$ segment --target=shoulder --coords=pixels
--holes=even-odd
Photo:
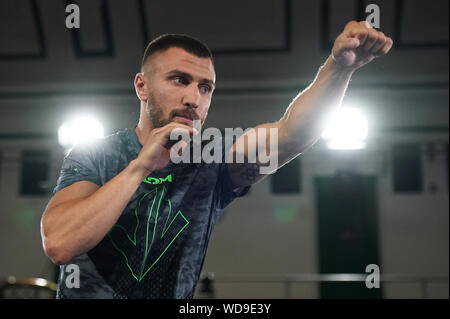
[[[78,159],[80,160],[84,158],[93,160],[99,156],[104,155],[108,155],[112,154],[117,153],[117,150],[127,144],[128,132],[127,130],[123,130],[114,133],[102,138],[98,138],[83,142],[77,144],[68,152],[66,157],[73,159]]]

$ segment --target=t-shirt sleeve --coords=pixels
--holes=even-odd
[[[233,188],[232,185],[231,178],[229,172],[227,163],[221,163],[219,167],[219,172],[218,179],[216,187],[216,193],[218,197],[218,201],[217,205],[218,209],[223,209],[232,202],[235,198],[243,196],[247,194],[251,186],[251,185],[243,187]]]
[[[92,148],[87,144],[78,144],[64,158],[61,170],[54,189],[53,194],[66,187],[80,181],[89,181],[101,186],[101,181],[97,164],[96,166],[95,154],[93,154]]]

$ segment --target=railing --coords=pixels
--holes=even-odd
[[[0,281],[0,299],[8,298],[19,299],[41,299],[54,298],[57,288],[56,283],[47,280],[42,278],[29,278],[17,279],[13,276],[9,276],[6,280]]]
[[[201,277],[199,285],[202,292],[211,294],[214,290],[213,285],[217,283],[280,283],[284,284],[284,298],[288,299],[292,298],[292,284],[297,283],[345,282],[365,282],[368,274],[293,274],[279,275],[257,276],[218,276],[217,278],[211,273],[206,274],[204,272]],[[432,283],[445,284],[449,285],[449,277],[441,276],[419,276],[397,275],[389,275],[380,275],[380,283],[416,283],[420,284],[421,295],[423,299],[429,298],[428,289],[428,285]],[[27,288],[33,288],[35,294],[34,298],[39,298],[39,292],[43,289],[53,293],[56,291],[56,284],[41,278],[32,278],[17,280],[13,277],[9,277],[7,281],[0,283],[0,298],[5,298],[1,294],[8,288],[16,289]],[[16,296],[15,298],[21,298]]]
[[[284,283],[284,298],[288,299],[292,297],[292,283],[310,283],[333,282],[365,282],[367,277],[370,274],[346,274],[342,273],[338,274],[292,274],[280,275],[258,276],[221,276],[215,277],[214,274],[208,273],[210,274],[202,274],[200,284],[206,284],[212,287],[211,284],[222,283]],[[380,283],[416,283],[420,284],[421,295],[423,299],[429,298],[428,285],[432,283],[445,284],[449,285],[449,277],[443,276],[420,276],[398,275],[387,275],[380,275]]]

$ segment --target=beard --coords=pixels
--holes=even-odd
[[[207,116],[202,119],[197,115],[193,109],[188,108],[181,110],[172,110],[167,118],[164,118],[163,111],[163,106],[157,102],[153,94],[149,92],[149,96],[147,100],[146,107],[146,111],[149,118],[154,128],[159,128],[164,126],[170,123],[176,115],[180,115],[184,116],[189,117],[194,120],[201,120],[201,126],[202,128]]]
[[[161,105],[155,101],[154,95],[150,93],[146,105],[146,111],[149,118],[154,128],[159,128],[164,126],[169,123],[169,120],[163,118],[163,114]]]

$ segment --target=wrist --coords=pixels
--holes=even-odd
[[[133,174],[135,174],[142,180],[150,174],[153,170],[150,170],[144,166],[139,162],[138,157],[130,162],[128,166]]]
[[[329,70],[333,73],[343,77],[351,77],[354,72],[356,69],[353,67],[344,66],[336,61],[333,56],[333,54],[330,54],[323,67],[328,69]]]

